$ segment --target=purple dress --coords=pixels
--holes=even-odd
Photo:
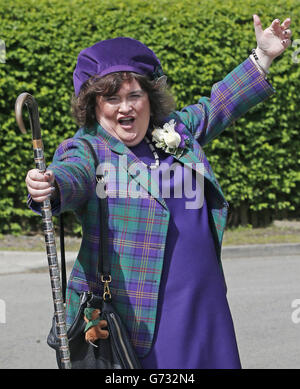
[[[161,192],[167,193],[170,188],[170,196],[163,196],[171,213],[166,245],[162,277],[160,287],[155,333],[152,347],[150,351],[141,361],[142,367],[146,369],[236,369],[241,368],[233,324],[226,296],[226,291],[223,276],[217,260],[213,238],[209,227],[207,206],[205,198],[198,199],[199,207],[195,209],[187,209],[186,204],[191,198],[186,198],[182,189],[183,196],[174,197],[175,190],[184,184],[179,171],[187,170],[171,156],[158,149],[161,164],[159,170],[165,172],[176,163],[176,172],[170,180],[167,173],[158,178]],[[144,140],[140,144],[131,148],[132,152],[144,162],[149,164],[154,162],[153,154]],[[190,179],[196,189],[195,173],[191,170]]]

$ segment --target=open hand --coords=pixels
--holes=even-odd
[[[285,19],[281,25],[279,19],[275,19],[267,29],[263,30],[262,25],[260,19],[258,15],[253,15],[253,19],[255,32],[257,43],[257,55],[260,56],[265,57],[264,61],[267,66],[272,62],[272,60],[284,52],[285,49],[291,44],[291,40],[290,40],[292,32],[289,28],[290,27],[291,19],[289,18]],[[264,60],[261,57],[260,60]]]

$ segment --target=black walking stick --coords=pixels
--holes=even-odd
[[[71,368],[69,348],[67,334],[67,329],[65,319],[65,311],[59,272],[54,230],[52,220],[52,215],[50,199],[46,199],[41,206],[43,226],[43,231],[45,238],[52,293],[57,332],[60,344],[59,348],[62,368],[67,369]],[[46,165],[44,155],[39,119],[38,106],[33,96],[26,92],[19,95],[15,104],[15,113],[17,123],[22,133],[26,133],[26,131],[22,117],[22,111],[24,103],[27,106],[32,134],[32,139],[34,154],[34,160],[37,168],[42,173],[46,171]]]

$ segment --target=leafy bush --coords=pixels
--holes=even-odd
[[[30,130],[26,136],[20,134],[15,121],[14,106],[17,96],[25,91],[34,95],[39,105],[42,134],[47,162],[50,162],[56,147],[64,139],[73,135],[77,128],[70,114],[70,97],[73,90],[72,75],[79,51],[100,40],[121,36],[130,36],[140,40],[153,49],[161,60],[175,96],[179,108],[196,101],[200,96],[209,95],[211,86],[246,58],[256,43],[251,14],[256,13],[260,15],[264,27],[268,26],[275,17],[300,19],[300,3],[296,0],[287,0],[279,5],[270,0],[255,0],[248,4],[232,0],[213,0],[209,1],[189,0],[174,1],[170,0],[137,1],[95,0],[51,0],[1,1],[0,14],[1,19],[0,38],[6,43],[6,63],[0,63],[0,121],[1,129],[0,166],[1,170],[0,233],[27,231],[35,229],[36,217],[26,206],[26,188],[24,180],[27,170],[33,167],[33,160]],[[269,78],[277,92],[270,100],[254,108],[205,149],[207,155],[231,207],[230,224],[262,224],[277,216],[299,216],[300,191],[299,182],[300,141],[298,134],[300,119],[299,105],[300,65],[292,62],[292,54],[295,48],[289,48],[286,53],[272,65]],[[293,32],[295,39],[299,34],[299,26],[293,24]],[[79,229],[75,221],[70,219],[72,229]]]

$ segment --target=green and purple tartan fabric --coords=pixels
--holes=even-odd
[[[66,306],[67,326],[71,325],[78,308],[80,292],[89,290],[99,293],[103,290],[97,272],[100,220],[96,187],[94,163],[86,145],[77,138],[85,137],[93,144],[101,165],[108,162],[112,166],[117,166],[120,156],[126,156],[126,169],[120,172],[118,181],[109,171],[106,179],[109,208],[109,255],[112,271],[112,281],[111,288],[114,303],[128,329],[132,342],[139,356],[145,356],[151,347],[155,326],[158,294],[163,264],[165,245],[170,215],[164,199],[160,197],[157,188],[149,187],[149,172],[146,168],[133,178],[129,168],[140,161],[125,145],[109,134],[100,125],[95,125],[95,131],[92,135],[81,128],[72,139],[65,140],[56,151],[53,162],[49,168],[54,171],[60,193],[60,200],[53,208],[53,214],[73,210],[82,223],[82,244],[68,283]],[[184,131],[192,140],[188,148],[179,159],[182,163],[190,163],[195,167],[197,163],[204,163],[205,185],[205,194],[208,206],[212,232],[215,239],[216,249],[221,267],[221,245],[227,217],[228,205],[201,147],[215,137],[240,116],[275,92],[270,85],[259,72],[251,60],[247,59],[222,80],[213,86],[210,98],[201,98],[198,103],[173,113],[167,120],[173,119],[184,124]],[[145,196],[138,198],[119,195],[124,185],[140,185],[144,190]]]

